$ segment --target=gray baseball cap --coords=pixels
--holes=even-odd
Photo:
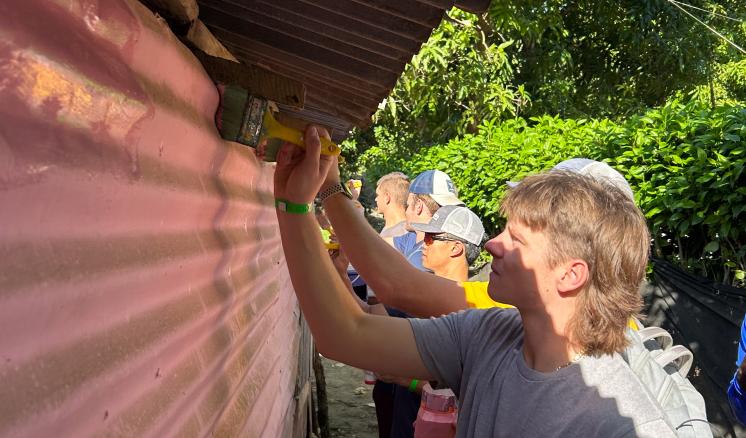
[[[411,224],[415,230],[427,233],[438,234],[447,233],[472,244],[481,245],[485,233],[484,228],[479,217],[468,208],[461,206],[448,205],[439,208],[427,224],[419,224],[415,223]]]
[[[627,180],[617,171],[605,163],[585,158],[575,158],[563,161],[553,167],[550,171],[566,171],[573,172],[590,177],[598,181],[606,182],[613,185],[619,189],[634,201],[634,194]],[[517,186],[520,182],[506,182],[510,188]]]

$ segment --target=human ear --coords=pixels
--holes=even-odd
[[[422,213],[424,206],[423,202],[419,199],[416,199],[415,202],[415,212],[417,216],[420,216]]]
[[[589,279],[589,271],[587,263],[581,259],[572,259],[560,265],[559,277],[557,283],[557,290],[563,295],[575,295],[586,285]]]
[[[454,241],[452,246],[451,247],[451,256],[455,258],[456,257],[458,257],[465,252],[465,248],[462,242]]]

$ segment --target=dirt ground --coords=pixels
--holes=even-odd
[[[378,438],[378,433],[374,407],[371,394],[373,386],[364,384],[363,371],[322,357],[326,381],[330,430],[331,436],[335,438]]]

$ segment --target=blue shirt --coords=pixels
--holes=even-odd
[[[410,231],[403,235],[394,238],[393,241],[395,248],[406,257],[410,264],[423,271],[430,271],[423,267],[422,258],[422,248],[424,244],[424,241],[417,242],[416,237],[416,233]]]
[[[746,425],[746,388],[741,388],[741,387],[736,379],[737,372],[731,381],[727,392],[730,405],[734,415],[741,424]],[[746,318],[745,318],[741,328],[741,335],[738,352],[738,359],[735,366],[739,367],[743,361],[746,354]]]

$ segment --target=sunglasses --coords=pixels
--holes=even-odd
[[[460,240],[447,237],[439,234],[425,233],[424,237],[424,241],[425,245],[430,246],[435,241],[460,241]]]

